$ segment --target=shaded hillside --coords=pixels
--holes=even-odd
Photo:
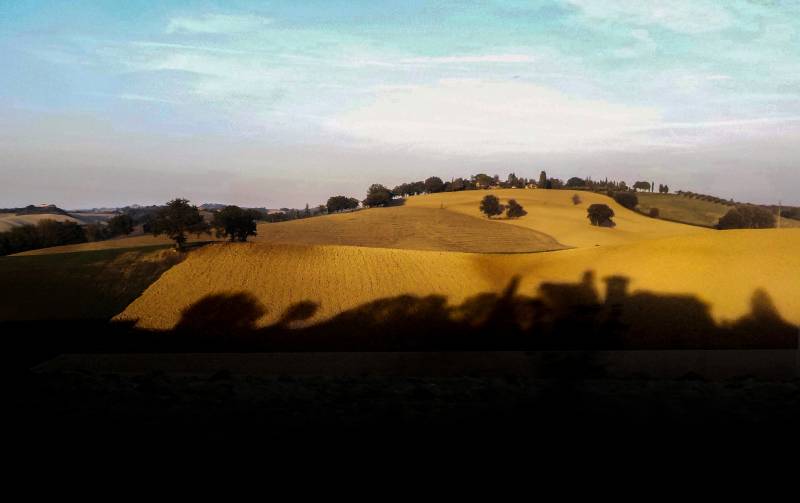
[[[25,257],[0,257],[0,321],[19,320],[43,320],[90,319],[107,320],[124,308],[137,297],[166,270],[181,258],[174,252],[160,248],[141,248]]]

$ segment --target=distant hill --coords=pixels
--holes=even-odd
[[[84,225],[90,222],[72,214],[54,205],[30,205],[22,208],[10,208],[0,209],[0,232],[6,232],[14,227],[26,225],[35,225],[40,221],[44,220],[67,221],[73,222]]]
[[[648,214],[652,208],[658,209],[659,218],[667,220],[708,227],[714,227],[722,216],[738,204],[707,196],[692,194],[664,194],[640,192],[636,194],[639,201],[637,208],[641,213]],[[783,217],[780,226],[790,228],[800,227],[800,221]],[[773,214],[777,214],[777,206],[765,206],[761,206],[770,210]]]

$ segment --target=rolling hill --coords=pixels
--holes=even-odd
[[[34,225],[43,220],[51,220],[67,222],[72,222],[85,225],[85,221],[70,215],[53,213],[53,214],[44,213],[38,214],[32,214],[18,215],[14,213],[0,213],[0,232],[5,232],[16,226],[29,225]]]
[[[749,314],[754,293],[762,288],[780,314],[793,323],[800,323],[800,282],[789,272],[800,270],[800,230],[779,230],[711,232],[664,238],[624,245],[565,250],[547,253],[499,255],[316,245],[222,244],[208,246],[189,255],[188,259],[167,272],[119,315],[116,319],[136,321],[139,327],[164,329],[175,327],[185,310],[208,295],[245,293],[253,296],[266,309],[259,321],[261,326],[276,323],[297,303],[310,302],[319,305],[309,322],[324,320],[344,311],[375,300],[405,294],[418,296],[441,295],[451,304],[459,304],[469,297],[485,292],[500,292],[515,275],[521,278],[519,292],[533,294],[546,282],[577,283],[588,272],[594,276],[593,287],[602,290],[599,280],[612,276],[624,276],[630,280],[630,290],[693,296],[710,305],[712,315],[718,321],[734,319]],[[759,268],[750,267],[758,259]]]
[[[505,189],[486,191],[470,191],[414,196],[407,199],[402,206],[369,209],[355,212],[322,216],[279,223],[260,223],[255,242],[278,244],[322,244],[404,249],[496,253],[512,253],[550,251],[573,247],[585,247],[623,244],[678,235],[704,233],[710,230],[650,218],[621,206],[605,195],[582,191]],[[72,252],[88,250],[124,248],[170,243],[165,237],[138,236],[93,243],[63,246],[26,252],[25,255]],[[528,211],[528,215],[520,219],[510,220],[502,218],[488,219],[478,211],[479,202],[486,194],[494,194],[504,202],[511,198],[517,199]],[[615,212],[616,227],[611,229],[590,226],[585,211],[593,203],[608,204]],[[572,201],[573,194],[579,194],[583,202],[575,205]],[[213,238],[202,236],[194,240],[207,241]]]

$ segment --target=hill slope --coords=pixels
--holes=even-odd
[[[728,231],[662,239],[630,245],[568,250],[548,253],[508,255],[494,255],[350,247],[248,244],[221,244],[209,246],[191,254],[187,260],[168,271],[124,311],[117,319],[136,320],[142,328],[171,328],[180,320],[182,312],[208,295],[220,293],[247,293],[253,295],[267,310],[258,323],[265,326],[281,319],[290,307],[300,302],[312,302],[319,305],[311,321],[322,320],[370,301],[405,294],[446,296],[450,304],[458,304],[479,293],[501,291],[515,275],[521,276],[520,293],[534,294],[543,282],[579,282],[586,271],[599,280],[612,275],[627,276],[632,290],[693,295],[711,305],[711,312],[717,320],[737,318],[750,312],[752,296],[757,289],[765,289],[781,315],[793,323],[800,323],[800,285],[795,274],[800,268],[800,230]],[[751,267],[756,259],[760,267]]]
[[[16,226],[29,225],[34,225],[43,220],[51,220],[83,224],[87,223],[82,220],[69,215],[61,214],[31,214],[21,215],[6,213],[0,214],[0,232],[5,232]]]
[[[548,235],[532,229],[506,225],[437,208],[428,208],[397,206],[330,215],[288,222],[259,225],[256,242],[290,244],[327,244],[422,250],[504,253],[558,250],[567,248]]]
[[[370,209],[349,213],[330,215],[281,223],[259,224],[257,242],[279,244],[307,244],[364,246],[384,248],[473,252],[510,253],[558,250],[568,247],[587,247],[624,244],[672,236],[704,233],[710,230],[650,218],[624,208],[606,196],[589,192],[557,190],[506,189],[502,190],[443,193],[409,197],[402,206]],[[168,244],[165,238],[139,236],[95,243],[79,244],[26,252],[28,255]],[[478,211],[480,201],[486,194],[494,194],[504,202],[511,198],[517,199],[529,213],[524,217],[512,220],[498,218],[489,220]],[[617,227],[611,229],[591,226],[586,218],[588,206],[594,203],[607,204],[615,210]],[[577,192],[583,201],[575,206],[571,200]],[[206,235],[199,240],[210,240]]]
[[[494,194],[504,203],[513,198],[525,207],[528,213],[524,218],[511,220],[498,220],[494,223],[524,227],[549,235],[562,244],[572,247],[586,247],[624,244],[679,235],[700,234],[711,231],[704,229],[650,218],[623,207],[607,196],[585,191],[522,189],[504,189],[485,191],[468,191],[409,197],[405,205],[411,208],[439,208],[443,206],[445,210],[488,220],[479,212],[479,201],[487,194]],[[606,204],[614,210],[616,227],[612,228],[592,227],[587,220],[587,207],[594,203]],[[582,201],[576,205],[571,200],[576,193]]]
[[[123,309],[143,292],[145,288],[179,260],[179,256],[170,250],[146,248],[96,251],[67,254],[53,254],[29,257],[0,257],[0,321],[88,319],[107,320]]]

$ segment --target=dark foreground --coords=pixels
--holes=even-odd
[[[207,355],[66,355],[23,373],[23,408],[26,425],[36,431],[67,434],[176,429],[251,431],[278,436],[293,432],[346,431],[363,434],[374,429],[386,432],[449,432],[467,430],[472,434],[523,432],[620,432],[737,431],[737,435],[753,432],[795,431],[800,421],[800,380],[792,372],[790,354],[701,356],[686,354],[688,366],[677,364],[681,352],[673,352],[658,366],[659,358],[651,354],[639,362],[653,369],[645,373],[634,354],[617,357],[617,367],[608,367],[609,357],[587,352],[540,354],[478,353],[359,354]],[[777,373],[768,371],[770,361],[784,361],[789,365]],[[751,375],[746,364],[760,361]],[[689,369],[695,361],[698,373]]]

